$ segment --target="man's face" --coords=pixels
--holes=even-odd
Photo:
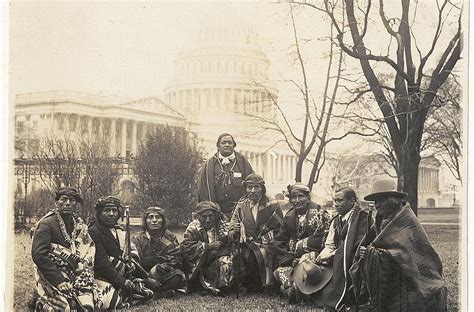
[[[262,196],[262,188],[261,184],[257,183],[248,183],[246,187],[246,193],[249,199],[254,203],[260,200]]]
[[[216,224],[216,213],[212,210],[206,210],[200,214],[199,219],[202,225],[206,231],[207,231],[213,228]]]
[[[62,195],[56,202],[56,204],[61,214],[65,214],[67,215],[72,213],[75,209],[77,205],[76,199],[74,197],[70,197],[66,195]]]
[[[310,200],[303,192],[296,190],[292,192],[291,191],[290,202],[291,206],[298,210],[298,209],[302,209],[306,207],[310,201]]]
[[[387,212],[388,206],[388,198],[384,198],[383,197],[375,199],[375,206],[377,213],[378,214],[383,215]]]
[[[337,192],[333,198],[334,206],[337,213],[342,216],[344,215],[352,209],[354,203],[354,199],[349,199],[345,197],[343,192]]]
[[[153,213],[148,214],[146,220],[146,226],[148,230],[154,231],[159,230],[162,228],[163,224],[163,219],[161,215],[157,213],[151,212]]]
[[[231,136],[225,136],[221,138],[221,139],[218,146],[218,151],[219,149],[220,154],[226,157],[230,155],[234,152],[234,144],[233,140]]]
[[[101,223],[110,228],[115,227],[113,226],[117,223],[119,216],[119,208],[115,206],[105,206],[107,207],[103,208],[99,216],[98,216]]]

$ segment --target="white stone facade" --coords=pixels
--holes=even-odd
[[[179,126],[184,126],[186,122],[184,117],[157,98],[147,98],[136,101],[132,101],[123,98],[95,96],[74,91],[64,90],[57,91],[20,94],[16,96],[15,119],[16,128],[19,133],[23,131],[31,131],[35,134],[40,135],[50,132],[74,134],[81,136],[102,134],[109,138],[111,143],[110,157],[128,157],[137,154],[139,141],[145,137],[148,127],[158,124],[167,124]],[[33,154],[27,149],[24,155],[15,155],[19,157],[30,158]]]

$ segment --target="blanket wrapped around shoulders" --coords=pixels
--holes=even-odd
[[[361,275],[365,282],[370,296],[370,304],[375,311],[442,311],[446,308],[445,303],[446,290],[442,278],[442,264],[439,256],[431,244],[423,228],[408,203],[389,222],[377,235],[373,226],[372,233],[375,237],[372,242],[368,245],[366,254],[363,260],[356,261],[351,269],[351,274],[354,280]]]

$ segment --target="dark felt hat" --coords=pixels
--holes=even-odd
[[[292,273],[292,277],[295,284],[298,289],[304,294],[308,295],[316,292],[322,289],[331,279],[333,275],[333,270],[331,266],[318,265],[309,260],[304,260],[298,264],[295,268]]]
[[[368,195],[364,197],[364,200],[369,201],[376,201],[382,198],[391,197],[396,197],[404,199],[406,199],[408,195],[407,193],[395,191],[385,191],[383,192],[376,192]]]

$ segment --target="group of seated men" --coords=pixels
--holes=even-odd
[[[443,284],[441,260],[429,241],[424,230],[406,200],[407,194],[390,190],[377,192],[366,196],[364,200],[373,201],[376,209],[375,219],[370,211],[362,209],[353,188],[343,188],[336,191],[333,198],[335,216],[331,217],[327,211],[311,200],[310,187],[300,183],[289,185],[286,192],[289,208],[284,217],[279,201],[269,199],[263,178],[255,173],[247,160],[235,150],[236,142],[230,134],[224,133],[217,139],[218,152],[203,165],[198,193],[199,202],[193,212],[194,217],[187,227],[181,242],[168,228],[168,220],[165,210],[159,207],[148,207],[143,214],[141,231],[130,237],[119,223],[124,211],[121,200],[114,196],[104,196],[95,203],[96,218],[93,224],[86,225],[75,211],[82,198],[75,188],[61,188],[56,192],[55,207],[40,220],[33,229],[32,255],[36,271],[36,290],[31,306],[35,311],[87,311],[125,308],[133,304],[159,298],[173,298],[177,292],[224,296],[234,293],[242,296],[249,292],[260,292],[270,295],[282,294],[290,304],[308,301],[329,311],[444,311],[446,307],[446,289]]]
[[[39,311],[120,309],[126,307],[131,303],[174,296],[177,291],[224,296],[231,293],[263,292],[270,295],[281,291],[291,303],[310,301],[317,306],[335,310],[366,306],[375,311],[442,311],[444,287],[441,278],[441,261],[405,200],[404,192],[381,192],[369,195],[367,199],[374,200],[377,211],[375,220],[360,208],[354,191],[347,187],[335,193],[334,205],[337,215],[331,219],[328,212],[312,201],[309,188],[302,184],[288,185],[288,193],[290,208],[284,217],[279,202],[267,198],[264,179],[257,174],[251,174],[242,181],[246,194],[235,206],[230,221],[222,213],[218,204],[208,201],[198,203],[195,210],[196,218],[188,225],[181,244],[169,229],[165,210],[158,207],[148,207],[143,214],[142,231],[133,235],[128,247],[124,228],[117,223],[123,214],[121,200],[112,196],[101,197],[95,205],[96,219],[94,224],[87,226],[75,211],[77,204],[83,202],[80,194],[74,188],[61,188],[55,194],[55,207],[38,222],[33,231],[32,255],[36,271],[36,297],[34,309]]]

